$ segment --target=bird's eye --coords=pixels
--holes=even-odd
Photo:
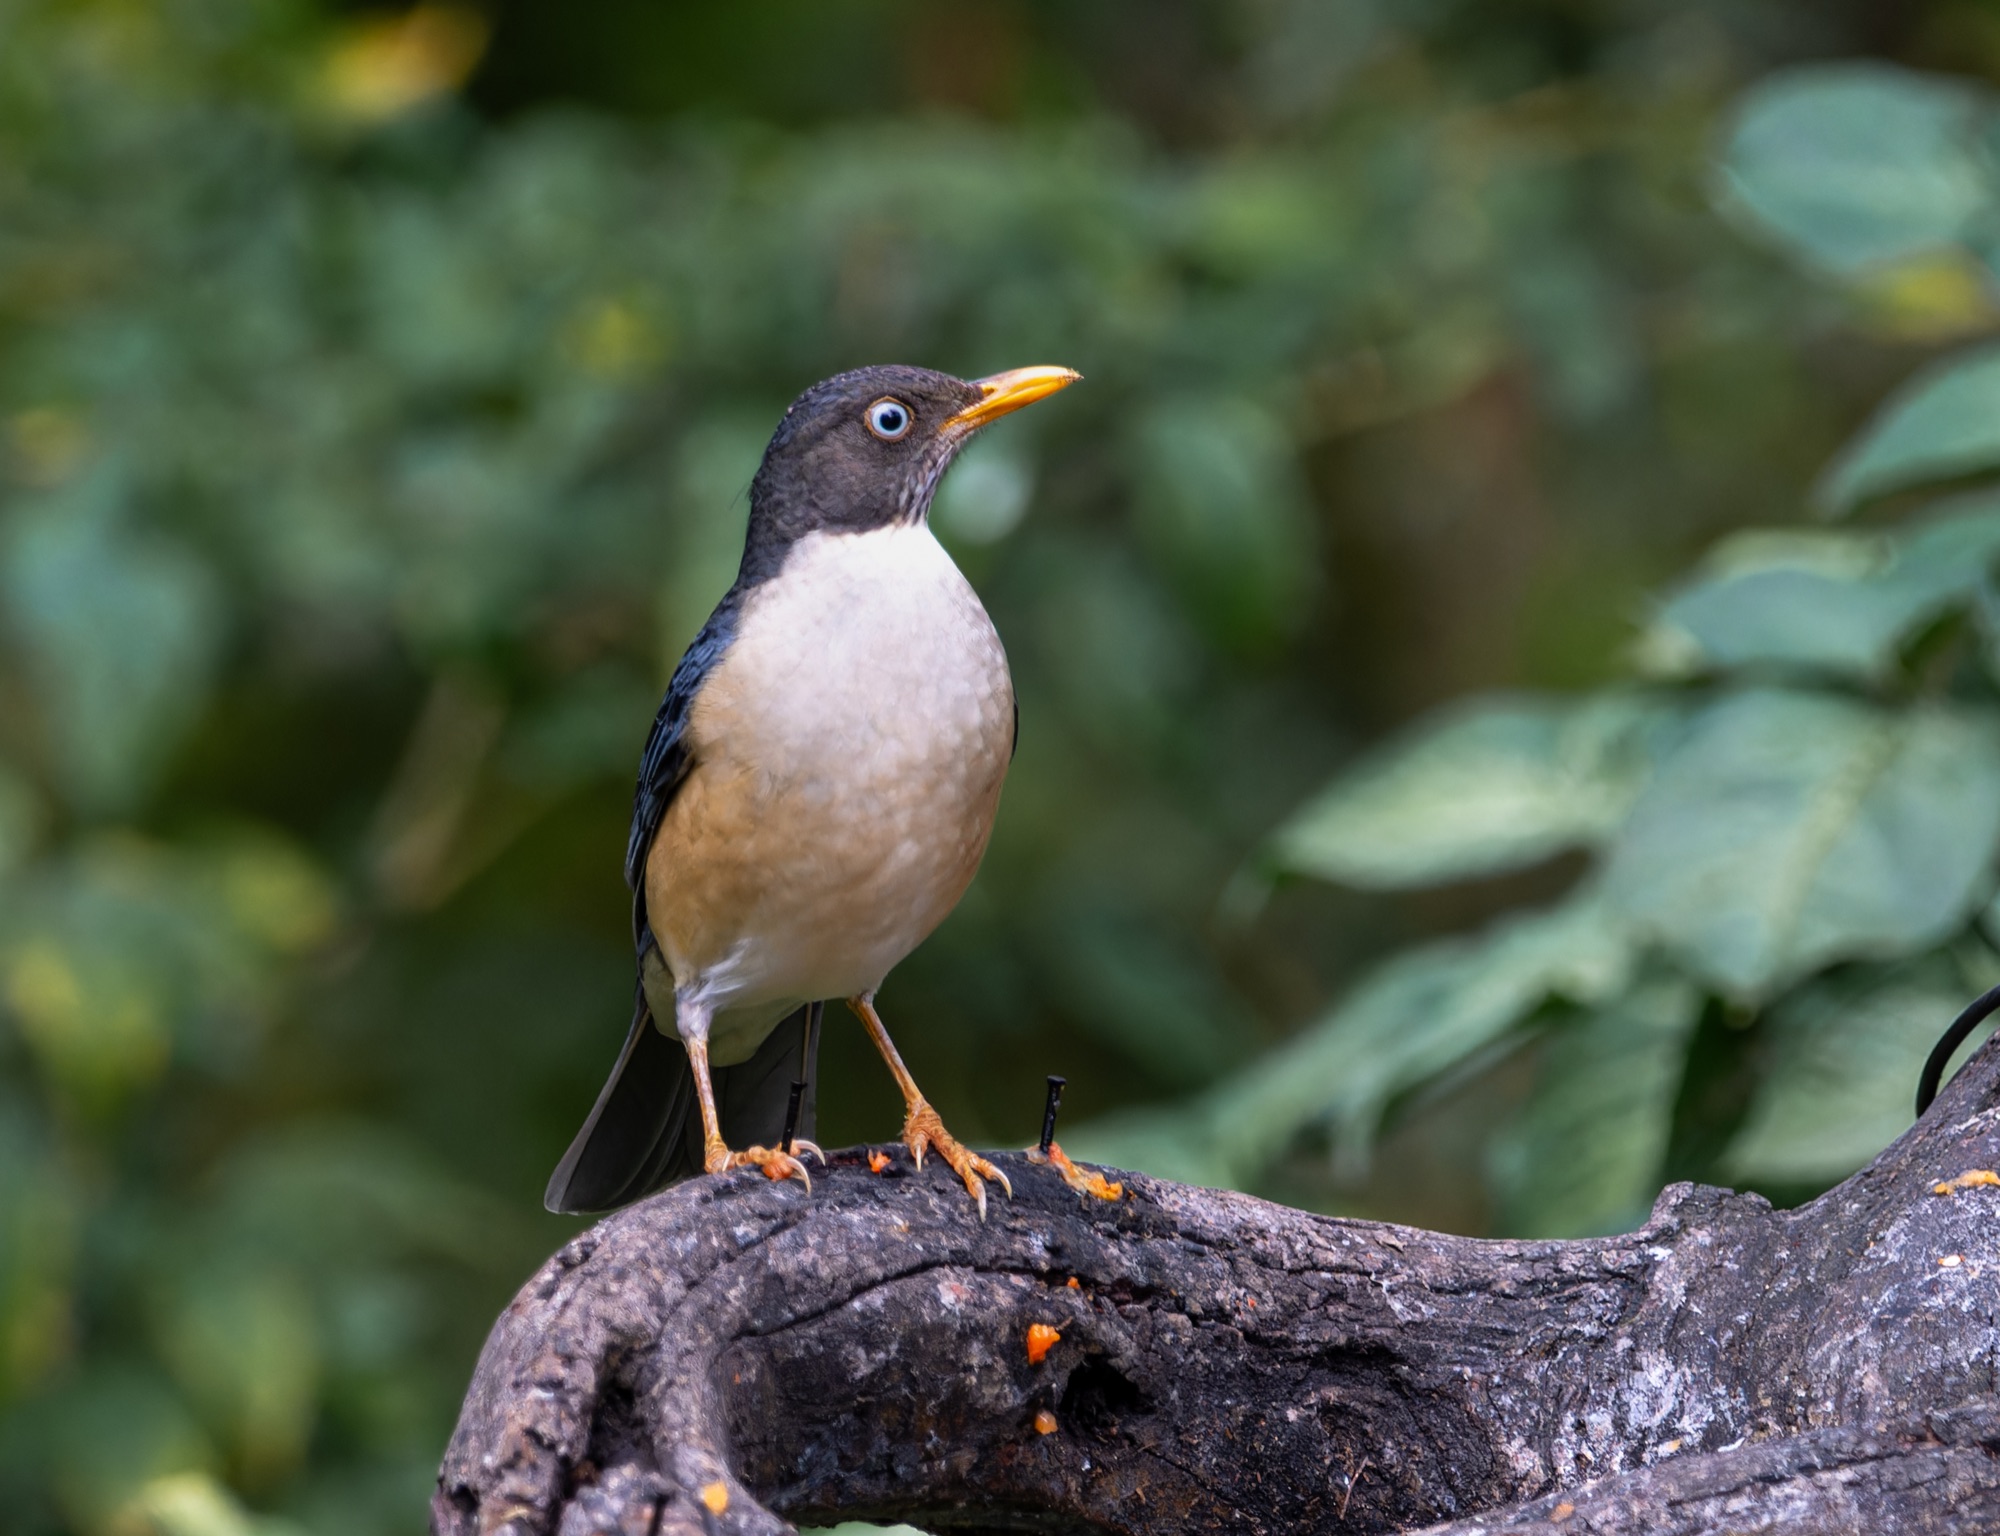
[[[912,423],[912,412],[901,402],[892,398],[884,398],[873,403],[865,412],[865,421],[870,431],[879,438],[894,442],[906,435]]]

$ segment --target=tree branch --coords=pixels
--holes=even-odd
[[[1999,1187],[1933,1194],[1936,1182],[2000,1165],[2000,1051],[1989,1045],[1914,1130],[1840,1188],[1791,1213],[1717,1189],[1671,1186],[1640,1233],[1576,1242],[1481,1241],[1296,1212],[1253,1199],[1132,1176],[1124,1203],[1080,1202],[1045,1167],[1003,1158],[1016,1192],[982,1226],[946,1169],[870,1171],[857,1153],[839,1157],[811,1192],[747,1175],[692,1182],[612,1216],[554,1256],[494,1327],[441,1470],[432,1523],[438,1533],[770,1532],[845,1518],[904,1519],[935,1528],[1387,1532],[1444,1520],[1438,1532],[1746,1530],[1968,1532],[2000,1524]],[[1025,1334],[1039,1322],[1062,1338],[1033,1364]]]

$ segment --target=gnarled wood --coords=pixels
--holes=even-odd
[[[2000,1530],[2000,1186],[1933,1194],[1939,1180],[2000,1165],[2000,1051],[1988,1046],[1916,1128],[1862,1173],[1807,1207],[1780,1213],[1758,1197],[1681,1184],[1666,1190],[1641,1232],[1582,1242],[1482,1241],[1305,1214],[1253,1199],[1132,1176],[1124,1203],[1081,1202],[1045,1167],[1003,1158],[1015,1190],[982,1226],[948,1170],[870,1172],[859,1155],[839,1156],[811,1191],[745,1174],[687,1184],[613,1216],[556,1254],[501,1318],[488,1341],[441,1472],[432,1521],[438,1533],[770,1532],[845,1518],[905,1519],[939,1530],[1374,1532],[1437,1524],[1439,1533]],[[1025,1333],[1038,1322],[1062,1333],[1040,1364],[1029,1361]]]

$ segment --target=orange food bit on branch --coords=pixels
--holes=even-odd
[[[871,1149],[868,1154],[869,1167],[873,1173],[880,1174],[889,1166],[890,1158],[886,1153]]]
[[[1056,1418],[1048,1409],[1041,1409],[1034,1415],[1033,1426],[1039,1434],[1046,1435],[1054,1433],[1058,1427]]]
[[[1954,1178],[1934,1184],[1932,1192],[1935,1196],[1950,1196],[1962,1189],[1968,1189],[1979,1186],[2000,1186],[2000,1174],[1988,1169],[1977,1169],[1962,1173]]]
[[[1026,1347],[1030,1364],[1040,1364],[1061,1337],[1060,1332],[1049,1325],[1037,1323],[1030,1326],[1026,1335]]]
[[[727,1511],[730,1500],[727,1486],[720,1480],[707,1483],[700,1491],[700,1497],[704,1505],[712,1515],[719,1516]]]

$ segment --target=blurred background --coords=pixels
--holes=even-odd
[[[0,0],[0,1509],[22,1536],[283,1536],[414,1531],[485,1327],[570,1230],[538,1197],[623,1038],[632,980],[621,856],[639,747],[671,665],[733,575],[756,457],[787,400],[825,374],[884,360],[976,373],[1054,361],[1088,382],[977,443],[945,483],[934,524],[992,609],[1016,670],[1022,740],[988,862],[960,911],[887,985],[883,1014],[945,1120],[975,1144],[1032,1141],[1046,1072],[1065,1073],[1071,1151],[1302,1204],[1478,1233],[1569,1234],[1635,1225],[1663,1180],[1696,1177],[1799,1200],[1840,1179],[1906,1126],[1917,1064],[1951,1013],[2000,974],[1990,907],[2000,826],[2000,505],[1965,483],[2000,464],[1993,97],[2000,13],[1970,0],[1144,0],[824,3],[350,6],[304,0]],[[898,1096],[856,1026],[830,1010],[819,1102],[827,1145],[894,1137]]]

